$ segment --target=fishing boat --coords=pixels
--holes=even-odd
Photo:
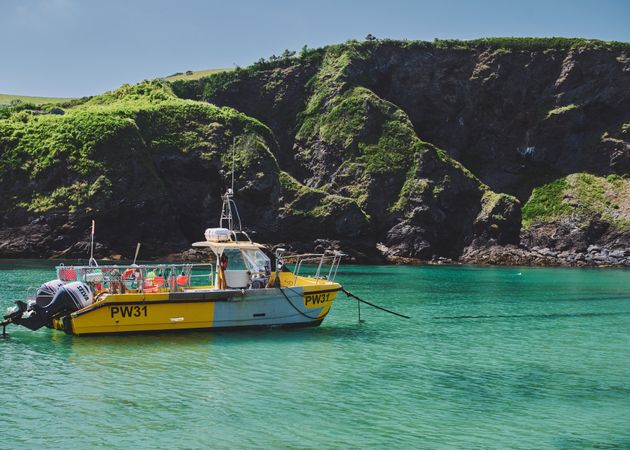
[[[330,311],[337,294],[343,288],[335,279],[343,255],[339,253],[292,255],[281,249],[272,252],[264,245],[254,242],[242,228],[232,189],[228,189],[224,195],[219,227],[206,229],[203,241],[193,243],[192,247],[209,249],[210,262],[204,263],[154,264],[134,264],[124,265],[99,265],[91,253],[88,265],[60,265],[56,267],[56,278],[43,284],[23,301],[17,301],[4,317],[3,332],[8,324],[20,325],[33,330],[48,327],[78,336],[104,334],[236,329],[266,327],[306,327],[319,325]],[[299,273],[307,267],[311,270],[309,274]],[[93,252],[94,230],[93,225],[91,248]]]

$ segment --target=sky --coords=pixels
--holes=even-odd
[[[313,48],[354,39],[363,39],[368,33],[380,38],[420,40],[447,39],[470,39],[499,36],[550,36],[579,37],[630,42],[630,0],[430,0],[292,1],[278,0],[0,0],[0,94],[73,97],[99,94],[122,85],[190,70],[244,66],[287,49],[299,51],[304,45]]]

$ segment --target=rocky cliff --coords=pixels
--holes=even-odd
[[[340,248],[362,261],[454,260],[510,264],[630,264],[630,189],[626,177],[630,170],[630,44],[564,39],[494,39],[474,41],[399,42],[395,41],[350,42],[258,63],[193,81],[146,82],[62,107],[63,114],[47,114],[46,107],[12,107],[0,113],[0,256],[84,256],[89,222],[97,218],[99,254],[130,256],[138,240],[144,243],[145,256],[157,257],[183,250],[219,219],[220,193],[231,173],[231,146],[235,148],[237,197],[246,227],[256,231],[258,239],[302,249]]]

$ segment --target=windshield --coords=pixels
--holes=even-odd
[[[250,269],[246,265],[243,259],[240,249],[227,249],[227,248],[223,251],[223,255],[227,256],[228,262],[227,270],[246,270]]]
[[[270,260],[262,251],[258,250],[243,250],[242,252],[245,258],[245,262],[251,272],[267,272],[271,270],[271,264]]]

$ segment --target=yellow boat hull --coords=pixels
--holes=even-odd
[[[278,288],[247,290],[193,290],[189,292],[132,294],[132,293],[106,295],[90,306],[53,321],[53,327],[74,335],[82,335],[224,329],[287,326],[300,327],[319,325],[329,312],[341,286],[330,281],[316,284]]]

